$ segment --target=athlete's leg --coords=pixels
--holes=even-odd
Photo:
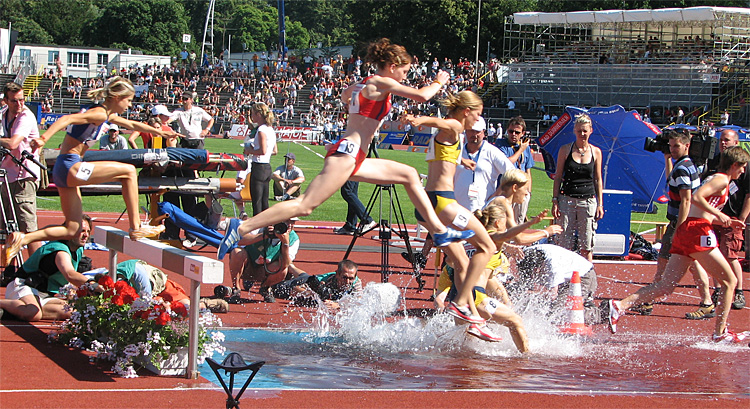
[[[495,299],[488,298],[484,300],[480,306],[480,312],[483,317],[490,319],[508,328],[515,345],[520,353],[526,353],[529,349],[527,335],[521,317],[510,308]]]
[[[668,262],[660,280],[640,289],[635,293],[618,302],[619,310],[624,311],[637,304],[645,303],[649,303],[660,297],[671,293],[685,274],[693,260],[691,257],[677,254],[672,254]]]
[[[725,330],[728,317],[734,297],[734,291],[737,280],[729,264],[717,247],[709,251],[705,251],[691,254],[714,278],[720,285],[722,290],[716,310],[717,314],[714,334],[719,335],[723,334]]]

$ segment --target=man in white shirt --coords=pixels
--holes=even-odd
[[[181,148],[204,149],[204,138],[209,134],[214,122],[214,118],[203,109],[193,105],[193,99],[196,94],[189,92],[184,92],[181,97],[182,106],[174,110],[170,118],[169,122],[176,121],[179,125],[180,131],[184,136],[180,143]],[[202,125],[206,123],[205,127]]]
[[[32,173],[17,165],[9,155],[0,157],[2,161],[2,167],[6,172],[10,192],[13,199],[16,218],[19,230],[24,233],[32,232],[37,230],[37,217],[36,198],[39,185],[39,179],[42,175],[40,167],[21,152],[27,152],[37,161],[39,161],[39,150],[32,150],[30,143],[34,138],[39,138],[39,132],[35,115],[25,104],[24,88],[13,82],[9,82],[4,86],[2,100],[5,106],[0,112],[0,147],[9,150],[12,156],[23,161],[24,164]],[[42,245],[38,241],[28,244],[29,256]],[[8,212],[11,208],[10,198],[2,196],[4,209]],[[3,220],[0,220],[0,228],[5,228]]]
[[[492,144],[485,142],[485,132],[486,122],[481,116],[472,129],[466,131],[466,142],[462,154],[462,162],[465,166],[458,166],[454,178],[454,189],[457,202],[472,212],[483,207],[487,199],[495,190],[498,177],[507,171],[515,167],[505,154]],[[465,165],[473,166],[473,171]]]

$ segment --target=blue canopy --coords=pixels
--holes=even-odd
[[[745,142],[750,141],[750,130],[741,127],[736,125],[725,125],[714,128],[716,132],[715,134],[717,138],[723,130],[732,130],[737,132],[740,141]]]
[[[537,140],[545,160],[546,171],[552,177],[556,171],[556,161],[560,147],[575,141],[574,126],[575,116],[585,113],[591,117],[593,130],[588,141],[602,150],[602,163],[603,183],[605,189],[627,190],[633,192],[632,203],[632,211],[649,212],[653,211],[653,202],[662,196],[666,178],[664,157],[661,152],[651,153],[643,149],[646,137],[654,137],[660,133],[658,127],[642,121],[639,114],[635,111],[628,112],[622,106],[616,105],[608,108],[596,107],[588,110],[575,107],[566,107],[565,113]]]

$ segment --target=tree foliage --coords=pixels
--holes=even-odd
[[[679,7],[703,6],[703,0],[396,0],[286,0],[286,43],[289,49],[314,47],[319,43],[326,48],[352,44],[361,55],[367,43],[380,37],[389,37],[415,54],[426,57],[474,57],[476,53],[478,7],[481,3],[481,18],[479,42],[480,58],[485,59],[488,47],[495,53],[502,48],[503,25],[505,17],[520,11],[556,12],[586,10]],[[19,41],[30,43],[111,47],[115,45],[131,47],[155,54],[176,55],[183,47],[182,34],[191,34],[193,41],[186,47],[198,52],[203,37],[209,0],[3,0],[0,9],[0,25],[7,27],[9,22],[19,33]],[[216,56],[229,45],[228,36],[232,35],[232,52],[246,50],[259,52],[279,49],[277,0],[215,0],[213,52]],[[722,0],[713,2],[716,6],[747,7],[747,0]]]

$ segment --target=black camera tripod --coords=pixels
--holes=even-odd
[[[7,239],[12,232],[19,231],[19,227],[15,208],[14,204],[15,200],[10,189],[7,176],[7,171],[4,169],[0,169],[0,199],[0,216],[2,219],[4,230],[0,230],[0,238],[3,244],[7,243]],[[17,261],[16,266],[21,266],[24,260],[21,251],[14,257]],[[5,260],[5,265],[0,266],[3,268],[11,264],[12,260]],[[1,257],[4,259],[4,255]]]
[[[412,271],[394,271],[389,264],[390,244],[393,234],[403,240],[408,254],[413,254],[412,249],[401,206],[394,185],[376,185],[366,207],[365,214],[369,216],[377,203],[379,207],[378,223],[379,231],[379,239],[381,243],[381,282],[388,282],[389,276],[393,274],[405,274],[414,276],[418,285],[418,291],[422,291],[425,284],[421,271],[421,265],[417,262],[416,257],[412,257]],[[374,227],[363,231],[365,217],[359,221],[351,242],[343,258],[348,258],[357,239],[371,231]],[[384,204],[384,191],[387,196],[387,200]],[[395,218],[395,226],[391,223]]]

